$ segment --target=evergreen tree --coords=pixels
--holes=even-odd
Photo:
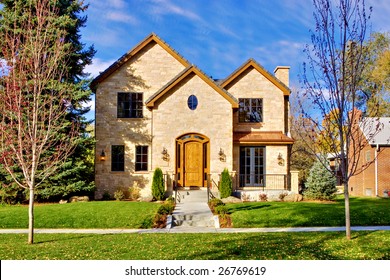
[[[225,168],[222,173],[221,176],[220,190],[220,194],[221,198],[225,198],[231,196],[232,192],[232,182],[228,169]]]
[[[314,164],[310,171],[310,174],[306,183],[307,188],[304,193],[305,197],[310,199],[329,200],[333,199],[337,190],[336,185],[337,181],[335,176],[323,165],[323,162],[327,162],[325,160],[321,161],[317,160]]]
[[[164,184],[163,173],[161,169],[160,168],[156,168],[154,174],[153,173],[152,190],[152,195],[154,199],[159,200],[163,200],[164,198],[165,193]]]
[[[56,175],[48,178],[40,186],[36,192],[38,198],[47,199],[55,199],[77,194],[91,195],[94,188],[94,166],[93,161],[88,160],[93,152],[94,144],[93,138],[87,130],[87,126],[92,122],[86,119],[85,115],[90,109],[83,106],[87,102],[91,100],[91,92],[88,86],[90,81],[85,78],[89,75],[84,72],[84,67],[92,63],[92,59],[96,51],[93,46],[86,47],[81,41],[80,29],[86,25],[87,17],[81,14],[87,10],[88,6],[81,1],[77,0],[61,0],[59,1],[52,1],[50,5],[55,5],[58,10],[58,16],[66,16],[70,19],[66,26],[66,34],[64,41],[70,46],[71,50],[68,54],[66,67],[63,71],[61,77],[64,82],[68,82],[74,84],[72,92],[70,92],[72,103],[69,108],[67,120],[78,124],[79,132],[76,150],[67,160],[63,167],[58,171]],[[3,7],[0,13],[0,25],[5,26],[14,26],[16,22],[23,22],[23,11],[31,7],[32,0],[26,1],[4,0],[0,0]],[[8,185],[12,183],[3,176],[0,186],[0,196],[1,194],[2,185]],[[2,16],[6,14],[12,14],[16,17]],[[0,58],[2,55],[2,50],[0,50]]]

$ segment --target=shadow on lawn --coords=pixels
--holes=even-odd
[[[363,259],[388,259],[389,255],[388,246],[383,248],[366,247],[367,242],[371,239],[372,232],[353,232],[353,241],[347,241],[343,232],[335,232],[319,233],[302,233],[298,235],[295,233],[265,233],[230,236],[223,240],[207,240],[209,251],[198,252],[192,255],[186,255],[184,259],[203,259],[226,260],[340,260]]]
[[[272,206],[269,204],[250,204],[244,203],[238,206],[233,209],[229,209],[229,214],[231,214],[235,212],[243,211],[254,210],[270,207]]]

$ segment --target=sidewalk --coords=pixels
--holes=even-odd
[[[174,227],[170,229],[34,229],[34,233],[38,234],[42,233],[51,234],[63,233],[84,234],[127,234],[136,233],[140,234],[149,233],[250,233],[295,232],[330,232],[345,231],[345,227],[304,227],[282,228],[222,228],[200,227],[190,227],[180,226],[178,227]],[[350,228],[353,231],[369,231],[390,230],[390,226],[355,226]],[[0,234],[28,234],[28,229],[0,229]]]

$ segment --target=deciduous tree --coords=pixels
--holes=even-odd
[[[66,82],[65,76],[68,60],[68,56],[71,50],[70,44],[65,41],[67,24],[72,24],[73,19],[66,15],[60,16],[55,1],[47,0],[30,0],[26,1],[16,0],[13,9],[1,14],[0,37],[0,46],[2,57],[1,63],[0,114],[0,161],[13,180],[22,188],[29,190],[29,226],[28,243],[33,244],[34,220],[34,200],[36,188],[58,169],[75,148],[77,131],[77,122],[66,118],[68,113],[72,108],[72,101],[70,92],[74,91],[74,84]]]
[[[86,119],[85,115],[90,109],[85,106],[91,99],[91,91],[88,86],[89,82],[87,78],[88,73],[84,73],[85,66],[91,64],[95,51],[93,45],[88,47],[82,43],[80,31],[86,24],[87,18],[84,14],[88,7],[83,1],[75,0],[62,0],[60,1],[51,1],[49,4],[56,8],[57,16],[65,16],[70,19],[63,28],[66,32],[63,39],[69,46],[69,51],[67,55],[67,62],[64,66],[61,72],[62,80],[74,84],[72,92],[69,92],[71,105],[68,110],[66,118],[70,121],[77,123],[80,132],[77,136],[77,146],[74,153],[68,157],[64,165],[54,174],[41,183],[36,190],[37,198],[47,200],[60,199],[74,195],[90,195],[94,189],[94,164],[88,158],[93,150],[94,146],[94,140],[85,128],[92,122]],[[28,10],[31,5],[31,1],[0,0],[0,2],[3,6],[1,11],[4,15],[1,20],[1,25],[6,26],[14,26],[24,21],[24,10]],[[13,184],[12,180],[3,176],[0,180],[0,192],[5,191],[5,187]],[[17,196],[11,200],[18,201],[23,200],[23,196]],[[0,48],[0,58],[2,51]]]
[[[369,17],[364,0],[341,0],[337,1],[327,0],[313,0],[314,8],[314,17],[316,24],[311,36],[312,44],[306,47],[307,61],[304,65],[304,72],[302,78],[303,90],[301,94],[304,100],[308,100],[316,108],[308,112],[305,107],[301,105],[301,113],[304,119],[309,120],[310,126],[306,131],[319,133],[327,133],[327,127],[323,125],[323,120],[332,112],[333,125],[337,136],[332,139],[333,143],[328,146],[333,155],[340,160],[340,181],[344,186],[346,235],[347,239],[351,238],[348,180],[356,173],[358,159],[360,155],[360,150],[364,148],[365,140],[356,130],[357,122],[364,121],[356,108],[364,71],[368,61],[367,52],[365,52],[365,43],[367,35],[367,24]],[[369,137],[374,137],[378,128],[374,128]],[[318,155],[318,151],[312,150],[313,154]],[[303,121],[302,126],[307,125]]]

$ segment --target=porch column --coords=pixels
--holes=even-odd
[[[293,170],[295,171],[290,171],[291,177],[291,191],[296,194],[299,194],[299,181],[298,177],[299,171]]]

